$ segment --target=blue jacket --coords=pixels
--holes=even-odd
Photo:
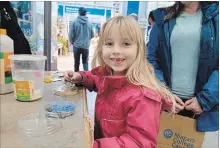
[[[92,24],[88,22],[88,17],[86,16],[78,16],[76,20],[71,24],[69,34],[69,40],[72,45],[77,48],[89,49],[90,41],[94,36]]]
[[[219,12],[218,3],[206,4],[208,3],[202,3],[201,7],[203,15],[202,20],[201,37],[200,52],[198,70],[196,83],[195,90],[195,95],[198,101],[201,105],[204,111],[198,116],[197,121],[197,131],[215,131],[219,129],[219,16]],[[151,31],[150,38],[148,45],[148,53],[147,58],[150,63],[154,66],[156,75],[158,79],[165,83],[169,87],[171,87],[171,52],[170,39],[171,33],[174,27],[176,22],[175,18],[167,20],[163,19],[165,15],[163,11],[158,11],[154,12],[156,15],[156,22]]]

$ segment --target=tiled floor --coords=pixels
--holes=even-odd
[[[74,60],[73,53],[69,53],[71,54],[68,56],[59,56],[57,60],[57,68],[59,71],[74,70]],[[91,69],[91,63],[93,56],[96,46],[94,45],[90,47],[89,52],[89,69]],[[83,70],[82,61],[82,57],[80,63],[80,70]]]
[[[59,56],[57,60],[57,68],[59,71],[74,70],[74,59],[73,55],[68,55],[70,56]],[[89,60],[89,68],[91,67],[90,65],[92,58],[90,55]],[[80,70],[83,70],[82,61],[80,61],[81,65],[80,63]]]

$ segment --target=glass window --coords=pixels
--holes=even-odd
[[[30,45],[31,50],[33,54],[43,55],[44,53],[44,2],[40,2],[24,1],[12,1],[11,3],[17,15],[19,25],[24,34]]]

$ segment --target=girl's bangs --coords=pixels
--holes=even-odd
[[[114,36],[112,37],[111,34],[112,30],[116,28],[119,28],[121,36],[128,41],[133,43],[136,42],[137,42],[137,34],[135,32],[136,25],[135,27],[133,20],[126,19],[124,18],[119,18],[108,22],[105,27],[103,31],[104,31],[103,34],[103,39],[104,43],[108,41],[109,37],[110,38],[114,38]]]

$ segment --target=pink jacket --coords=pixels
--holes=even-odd
[[[85,87],[91,91],[97,91],[97,95],[95,107],[95,139],[93,147],[96,148],[156,148],[157,142],[157,137],[159,130],[159,123],[161,110],[170,108],[172,105],[172,103],[161,98],[161,96],[152,90],[148,88],[144,87],[140,88],[140,87],[129,83],[125,76],[109,76],[110,72],[109,68],[98,67],[90,71],[80,72],[83,77],[84,82],[83,83]]]

